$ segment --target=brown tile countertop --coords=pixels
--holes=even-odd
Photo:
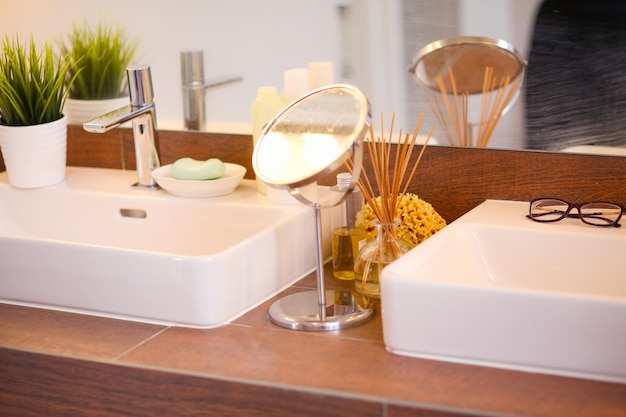
[[[75,415],[117,416],[122,415],[270,415],[414,417],[491,416],[519,416],[572,417],[626,416],[626,385],[410,358],[391,354],[384,349],[380,312],[370,322],[355,328],[332,332],[301,332],[282,329],[270,323],[267,317],[270,300],[227,325],[205,330],[160,326],[39,309],[0,304],[0,415],[66,416]],[[312,273],[284,292],[291,292],[314,288],[315,280]],[[330,278],[327,270],[328,288],[346,286]]]

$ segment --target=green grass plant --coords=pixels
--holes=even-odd
[[[73,27],[65,40],[60,42],[61,53],[68,56],[71,64],[70,75],[78,75],[70,90],[69,97],[75,99],[92,100],[116,98],[128,95],[126,75],[126,68],[134,58],[138,47],[138,41],[128,39],[125,29],[119,25],[111,25],[101,20],[94,29],[85,21],[81,24],[74,22]]]
[[[74,78],[69,76],[70,63],[63,57],[55,57],[52,46],[47,42],[39,49],[32,36],[28,45],[21,44],[17,35],[11,39],[6,34],[2,43],[2,53],[0,57],[0,124],[10,126],[22,126],[42,124],[54,121],[63,117],[63,107]]]

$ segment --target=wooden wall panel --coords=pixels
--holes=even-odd
[[[431,203],[449,223],[486,199],[502,199],[526,201],[536,197],[553,196],[576,201],[605,200],[626,204],[626,158],[619,157],[540,152],[431,146],[426,151],[409,190]],[[159,138],[162,164],[168,164],[185,155],[200,159],[216,157],[226,161],[241,164],[247,168],[246,178],[254,178],[251,160],[253,149],[251,136],[241,135],[159,131]],[[117,129],[105,134],[87,133],[77,126],[69,126],[68,131],[68,165],[134,169],[135,164],[131,129]],[[0,169],[5,167],[0,159]],[[333,183],[330,177],[325,183]]]

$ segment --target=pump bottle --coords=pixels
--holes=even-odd
[[[343,280],[350,280],[354,279],[354,261],[358,253],[359,248],[365,243],[365,230],[355,226],[356,216],[363,205],[364,199],[362,194],[357,186],[346,197],[342,203],[336,206],[331,219],[332,239],[332,248],[333,276],[338,279]],[[351,177],[350,173],[345,172],[337,174],[337,184],[330,189],[331,195],[331,201],[337,200],[345,194],[350,185]]]

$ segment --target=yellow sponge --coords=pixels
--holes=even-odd
[[[435,210],[431,204],[421,199],[416,194],[408,193],[403,196],[400,202],[396,214],[396,218],[400,220],[401,224],[396,228],[396,236],[404,241],[413,245],[417,245],[441,229],[446,226],[446,222]],[[355,226],[360,227],[366,230],[366,240],[373,240],[376,236],[376,229],[372,222],[376,217],[369,204],[365,204],[361,210],[357,213]],[[375,201],[380,207],[380,197],[376,197]]]

